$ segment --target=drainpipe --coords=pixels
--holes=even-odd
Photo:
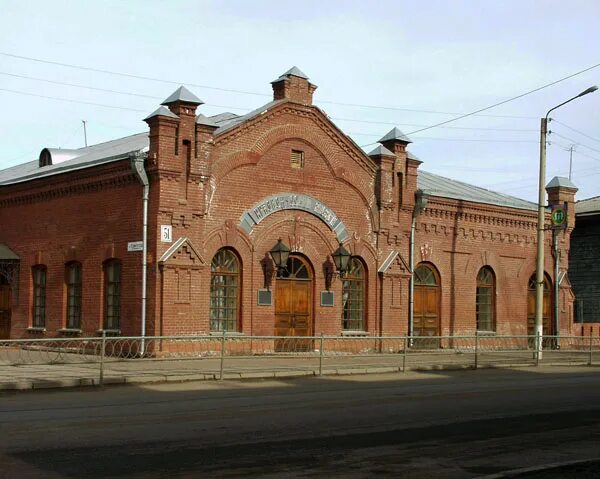
[[[147,240],[148,218],[149,186],[148,178],[144,166],[145,153],[141,150],[130,154],[130,163],[133,172],[143,186],[143,223],[142,240],[143,244],[142,257],[142,293],[141,316],[141,335],[140,356],[143,357],[145,353],[146,319],[147,295]]]
[[[558,236],[558,231],[554,229],[553,234],[553,242],[554,264],[554,283],[553,281],[554,289],[554,335],[556,336],[555,341],[556,348],[560,349],[559,342],[559,306],[559,259]]]
[[[415,234],[417,217],[424,209],[427,203],[427,197],[422,190],[417,190],[415,193],[415,204],[412,216],[410,237],[409,244],[409,266],[411,277],[410,275],[409,296],[409,320],[408,335],[410,339],[410,346],[413,345],[414,307],[414,256]]]

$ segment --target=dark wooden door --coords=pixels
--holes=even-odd
[[[291,264],[286,277],[277,279],[275,291],[275,335],[293,338],[306,336],[310,336],[312,332],[312,281],[307,270],[296,264]],[[287,340],[276,341],[276,351],[304,351],[312,348],[312,340],[289,339]],[[296,277],[303,276],[303,278]]]
[[[0,284],[0,339],[7,339],[10,337],[11,317],[11,292],[10,285]]]
[[[549,281],[545,278],[544,283],[543,302],[542,319],[543,323],[542,334],[544,337],[553,335],[553,329],[552,318],[553,318],[551,293]],[[528,291],[527,308],[528,330],[528,335],[535,335],[535,312],[536,302],[535,275],[529,280]],[[549,338],[544,338],[543,343],[546,347],[550,346],[552,342]],[[529,341],[533,346],[533,340]]]
[[[439,292],[440,292],[438,277],[434,269],[429,265],[423,264],[418,266],[415,272],[414,304],[413,325],[413,335],[422,337],[433,336],[439,336],[440,332],[440,314],[439,310],[440,298]],[[440,340],[436,338],[434,339],[416,339],[413,344],[417,347],[429,347],[436,348],[440,346]]]

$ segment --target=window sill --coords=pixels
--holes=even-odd
[[[101,329],[97,330],[97,332],[98,336],[99,334],[101,337],[104,332],[107,337],[110,336],[120,336],[121,334],[121,330],[119,329]]]
[[[245,336],[245,334],[241,332],[237,332],[231,331],[233,332],[225,332],[225,336],[228,337],[234,336],[232,337],[239,336]],[[221,331],[212,331],[208,334],[210,334],[210,336],[215,336],[220,337],[218,336],[223,336],[223,332]]]
[[[39,334],[47,332],[45,327],[28,327],[26,331],[29,333],[34,334]]]
[[[75,328],[62,328],[57,330],[58,333],[67,336],[76,336],[81,335],[82,331],[81,329]]]
[[[345,330],[340,334],[343,336],[369,336],[370,334],[369,332],[360,330]]]

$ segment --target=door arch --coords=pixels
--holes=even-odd
[[[420,263],[416,268],[414,272],[414,302],[413,325],[413,336],[439,336],[440,332],[440,279],[439,274],[434,266],[428,263]],[[415,345],[423,347],[439,347],[439,339],[434,339],[430,340],[416,340]]]
[[[7,278],[0,272],[0,339],[7,339],[10,337],[11,321],[11,287]]]
[[[542,336],[551,336],[554,334],[553,329],[553,316],[551,286],[551,281],[545,273],[544,275],[543,298],[542,320],[543,324]],[[536,274],[534,273],[530,278],[528,283],[527,302],[527,335],[535,335],[535,320],[536,298]]]
[[[308,260],[302,256],[291,254],[288,259],[286,266],[277,277],[275,284],[275,319],[274,332],[275,336],[300,337],[312,335],[313,289],[313,272],[312,267]],[[310,341],[293,340],[276,341],[275,347],[277,351],[304,350],[309,350],[312,346]]]

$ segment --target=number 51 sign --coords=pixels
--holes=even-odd
[[[161,242],[166,243],[171,243],[172,241],[172,226],[170,225],[161,225]]]
[[[563,229],[567,227],[567,204],[559,204],[557,205],[551,205],[551,229]]]

